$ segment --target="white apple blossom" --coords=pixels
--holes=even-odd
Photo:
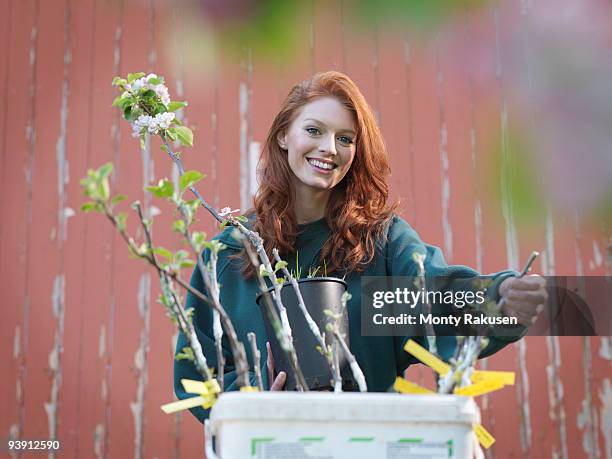
[[[154,90],[166,108],[167,108],[170,102],[170,98],[169,94],[168,89],[165,85],[161,84],[159,84],[154,86]]]
[[[168,107],[170,100],[168,89],[164,84],[152,84],[151,80],[160,78],[156,74],[152,73],[146,76],[133,81],[132,83],[126,85],[127,90],[133,93],[137,93],[144,89],[145,91],[150,89],[154,91],[160,99],[164,106]]]
[[[165,113],[158,114],[153,117],[146,115],[141,115],[132,123],[133,131],[133,137],[139,137],[142,133],[158,134],[160,130],[168,129],[175,118],[175,112],[167,112]]]
[[[221,217],[225,217],[237,212],[240,212],[240,209],[235,209],[233,210],[229,207],[225,207],[219,212],[219,216]]]

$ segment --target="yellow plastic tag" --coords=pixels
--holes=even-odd
[[[210,408],[216,401],[217,395],[221,390],[219,385],[216,379],[205,382],[186,379],[182,379],[181,382],[185,391],[189,393],[201,394],[200,395],[186,399],[181,400],[162,405],[161,408],[165,413],[172,413],[200,406],[206,409]]]
[[[474,426],[474,431],[479,442],[483,448],[487,449],[495,443],[495,439],[482,425],[478,424]]]
[[[493,371],[475,370],[471,377],[471,382],[477,383],[483,381],[494,381],[501,382],[505,385],[514,385],[515,381],[515,373],[508,371]]]
[[[177,401],[162,405],[161,408],[165,413],[169,414],[203,405],[204,399],[200,396],[194,397]]]
[[[437,357],[432,354],[427,350],[412,340],[408,340],[408,341],[404,347],[404,350],[412,355],[441,375],[445,374],[450,370],[450,366]]]
[[[471,396],[477,396],[481,395],[498,390],[504,387],[506,385],[502,382],[493,380],[487,381],[478,382],[478,383],[455,389],[454,392],[456,395]]]
[[[403,378],[398,376],[396,379],[393,387],[397,391],[404,394],[432,394],[436,392],[434,392],[428,389],[411,382],[410,382]]]
[[[201,394],[203,395],[211,393],[217,393],[221,391],[218,383],[216,379],[205,382],[186,379],[182,379],[181,382],[186,392],[191,393]]]

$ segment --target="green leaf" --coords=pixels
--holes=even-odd
[[[111,204],[114,205],[127,199],[127,195],[122,194],[118,194],[111,199]]]
[[[110,161],[101,166],[97,171],[98,176],[103,179],[107,177],[112,173],[113,169],[113,165]]]
[[[123,111],[123,115],[124,117],[127,121],[131,121],[132,119],[132,115],[131,113],[132,109],[132,105],[127,105],[129,106],[124,107]]]
[[[248,222],[248,218],[244,216],[240,215],[235,217],[236,220],[243,223]]]
[[[146,98],[151,98],[156,96],[156,92],[155,91],[151,89],[148,89],[142,93],[141,96],[141,97]]]
[[[187,260],[181,260],[183,261],[179,262],[179,268],[191,268],[195,266],[195,262],[194,261],[190,259],[185,259]]]
[[[153,248],[153,253],[159,255],[168,260],[172,260],[173,259],[173,255],[171,251],[162,247],[157,247]]]
[[[170,128],[166,130],[166,134],[170,140],[174,141],[177,139],[177,135],[175,131],[175,128]]]
[[[108,179],[109,178],[105,177],[100,180],[96,189],[97,197],[101,200],[105,202],[108,201],[110,192],[110,188],[109,184]]]
[[[185,102],[177,101],[171,101],[168,106],[168,111],[173,112],[174,112],[188,105],[186,101]]]
[[[161,84],[164,82],[159,78],[152,78],[148,80],[148,83],[151,84],[156,85]]]
[[[288,263],[285,261],[280,261],[278,262],[277,262],[274,269],[275,271],[276,272],[282,269],[287,267]]]
[[[185,189],[193,185],[202,179],[204,175],[198,171],[192,170],[184,172],[180,179],[180,189],[181,193],[185,191]]]
[[[194,355],[193,350],[189,347],[184,347],[181,352],[177,353],[175,357],[176,360],[188,360],[193,361],[194,359]]]
[[[136,80],[145,76],[145,73],[141,72],[137,72],[139,73],[128,73],[127,82],[130,83],[131,83]]]
[[[115,98],[111,106],[122,106],[123,102],[123,97],[121,96],[119,96]]]
[[[86,212],[98,211],[98,204],[94,202],[85,202],[81,207],[81,211]]]
[[[193,147],[193,133],[188,127],[184,126],[178,126],[174,128],[178,139],[184,146]]]
[[[127,84],[127,81],[124,79],[118,76],[115,76],[112,81],[112,85],[117,86],[123,86]]]
[[[117,225],[119,229],[119,230],[124,231],[126,227],[126,223],[128,215],[127,213],[123,212],[121,212],[117,217]]]
[[[144,189],[153,193],[156,197],[165,198],[169,198],[173,196],[174,192],[174,187],[173,183],[166,178],[162,178],[158,183],[158,186],[148,186]]]
[[[206,233],[197,231],[194,231],[191,236],[192,240],[192,242],[196,247],[197,251],[200,252],[202,248],[202,247],[206,241]]]
[[[183,234],[185,230],[186,226],[185,227],[185,223],[182,219],[180,220],[176,220],[173,224],[172,229],[177,232]]]

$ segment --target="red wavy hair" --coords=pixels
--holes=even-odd
[[[356,126],[356,150],[354,160],[346,176],[332,191],[324,216],[330,229],[330,236],[321,250],[319,260],[325,260],[328,273],[342,270],[349,272],[354,270],[360,272],[374,258],[376,241],[384,235],[384,227],[398,204],[388,205],[388,179],[390,172],[388,153],[371,108],[354,82],[347,76],[339,72],[331,71],[315,74],[312,78],[293,87],[286,98],[272,124],[263,147],[257,170],[260,186],[254,200],[254,207],[247,214],[255,217],[253,229],[263,238],[266,251],[270,256],[273,247],[277,247],[282,257],[294,251],[294,245],[298,232],[297,220],[294,213],[294,191],[291,180],[293,173],[289,166],[287,152],[278,145],[278,135],[287,131],[303,106],[317,98],[334,97],[353,114]],[[243,274],[248,278],[255,274],[254,268],[243,254]]]

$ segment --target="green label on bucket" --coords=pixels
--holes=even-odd
[[[269,442],[274,441],[274,437],[263,437],[261,438],[252,438],[251,441],[251,454],[252,456],[256,454],[257,450],[257,445],[260,443],[265,442]]]

